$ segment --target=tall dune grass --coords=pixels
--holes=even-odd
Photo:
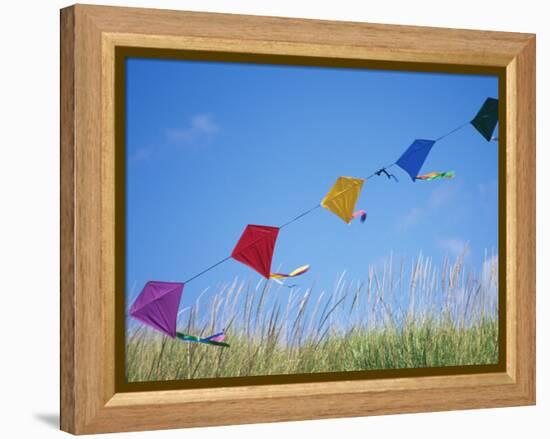
[[[332,291],[317,291],[314,286],[307,288],[285,288],[271,281],[262,281],[255,285],[238,279],[219,286],[215,292],[204,291],[191,306],[180,310],[178,329],[183,332],[204,337],[225,327],[230,349],[167,339],[142,326],[134,326],[127,332],[127,377],[130,382],[142,381],[305,373],[482,364],[495,364],[498,360],[498,262],[496,256],[487,255],[479,272],[466,271],[463,256],[453,260],[445,259],[441,267],[435,267],[430,259],[420,255],[408,266],[391,258],[380,268],[369,267],[364,281],[348,281],[344,272],[338,276]]]

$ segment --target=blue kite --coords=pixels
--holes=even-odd
[[[419,172],[435,142],[434,140],[416,139],[395,163],[409,174],[413,182],[414,182],[419,174]]]

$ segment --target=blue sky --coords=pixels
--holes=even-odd
[[[182,281],[230,254],[247,223],[278,226],[320,201],[339,175],[365,177],[380,167],[394,162],[416,138],[434,139],[472,118],[487,97],[498,97],[498,77],[489,76],[423,73],[138,59],[127,60],[127,292],[129,303],[148,280]],[[347,269],[347,278],[359,280],[366,275],[369,265],[378,265],[391,254],[409,264],[419,252],[433,258],[436,265],[445,255],[456,256],[468,245],[467,263],[479,271],[485,250],[498,250],[498,151],[496,142],[488,142],[470,125],[435,144],[421,172],[455,170],[456,179],[413,183],[406,173],[394,167],[399,183],[377,176],[366,182],[357,206],[369,212],[367,222],[348,225],[323,208],[280,231],[273,260],[273,270],[288,271],[309,262],[311,270],[296,282],[329,290],[339,273]],[[185,286],[181,307],[191,304],[202,290],[237,277],[257,282],[261,276],[242,264],[231,260]]]

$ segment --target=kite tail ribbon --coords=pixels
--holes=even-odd
[[[360,217],[360,221],[363,223],[365,222],[367,218],[367,214],[365,210],[361,209],[352,214],[352,219],[354,219],[358,217]]]
[[[200,338],[192,335],[186,334],[180,332],[176,332],[176,336],[181,340],[187,342],[196,343],[200,343],[224,347],[230,347],[230,345],[224,342],[225,338],[225,334],[222,330],[222,332],[203,338]]]
[[[280,273],[271,273],[270,278],[275,279],[280,279],[296,277],[305,273],[309,270],[310,266],[309,264],[302,266],[294,270],[288,274]]]
[[[223,342],[225,339],[225,334],[224,329],[223,331],[212,335],[205,338],[201,339],[201,341],[210,341]]]
[[[433,172],[426,174],[417,176],[416,179],[426,181],[430,181],[438,179],[451,179],[455,177],[455,172],[453,171],[449,171],[445,172]]]

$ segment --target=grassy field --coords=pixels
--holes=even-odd
[[[181,310],[178,325],[179,331],[204,337],[225,327],[229,349],[179,341],[161,337],[141,325],[130,328],[127,343],[127,377],[130,382],[141,381],[365,370],[497,363],[498,357],[498,259],[488,255],[478,273],[466,271],[462,256],[453,261],[445,260],[440,268],[433,266],[431,260],[420,255],[406,270],[403,260],[397,263],[390,258],[380,269],[369,267],[365,281],[347,281],[343,272],[330,292],[318,291],[313,288],[285,288],[271,281],[252,285],[248,282],[236,280],[220,286],[214,293],[204,292],[192,306]]]

